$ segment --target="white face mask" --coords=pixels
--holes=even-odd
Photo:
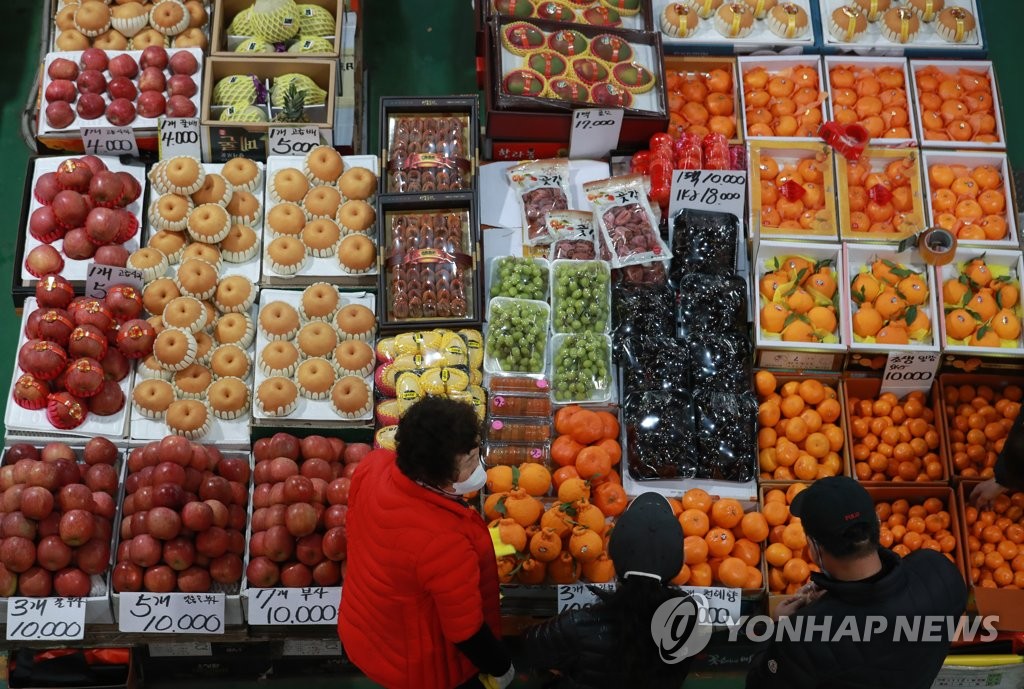
[[[821,549],[817,542],[812,539],[809,539],[809,543],[812,547],[810,549],[810,553],[812,560],[819,568],[822,574],[827,577],[832,578],[831,576],[824,566],[821,556]]]
[[[464,495],[481,489],[486,484],[487,476],[486,471],[483,466],[478,463],[471,475],[464,481],[455,482],[452,486],[452,493],[459,495]]]

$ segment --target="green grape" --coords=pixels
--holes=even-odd
[[[500,299],[491,302],[488,336],[486,347],[487,354],[497,360],[502,371],[513,371],[529,373],[543,373],[544,365],[544,354],[547,343],[547,311],[545,305],[517,299]]]
[[[566,261],[555,266],[553,278],[553,328],[556,333],[593,333],[598,334],[606,332],[609,321],[610,301],[610,283],[606,264],[600,261]]]
[[[608,338],[604,335],[584,333],[566,335],[555,353],[552,380],[552,390],[556,402],[585,401],[599,398],[609,389],[611,382],[608,366],[609,351]]]
[[[519,298],[544,301],[547,297],[548,270],[546,265],[536,263],[533,259],[517,257],[503,257],[496,260],[496,269],[491,288],[491,297],[502,297]]]

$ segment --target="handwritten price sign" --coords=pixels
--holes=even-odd
[[[143,273],[137,269],[100,264],[90,263],[88,269],[85,296],[103,300],[111,287],[122,284],[131,286],[141,293],[144,285]]]
[[[306,588],[275,588],[251,589],[248,598],[248,622],[252,625],[335,625],[337,621],[338,607],[341,595],[341,587],[308,587]]]
[[[159,156],[161,160],[178,156],[189,156],[197,158],[201,157],[199,118],[171,118],[161,117],[158,122],[159,135],[158,136]]]
[[[599,598],[593,589],[611,591],[615,588],[614,584],[575,584],[571,585],[561,585],[557,587],[558,600],[557,613],[588,608],[599,602]]]
[[[314,126],[304,127],[271,127],[269,131],[269,150],[271,155],[304,155],[321,144],[320,132],[319,128]]]
[[[6,623],[6,639],[10,641],[39,641],[80,640],[84,638],[86,605],[82,598],[31,598],[16,597],[8,599]]]
[[[891,392],[898,397],[917,391],[927,392],[931,389],[934,378],[939,365],[940,355],[934,352],[913,352],[901,353],[891,352],[888,357],[881,388],[882,393]]]
[[[743,223],[748,178],[746,171],[720,170],[680,170],[673,173],[668,216],[672,217],[684,209],[693,209],[729,213],[737,217]]]
[[[224,634],[224,593],[193,594],[175,593],[159,594],[134,592],[120,594],[119,611],[119,630],[123,632],[142,633],[187,634]]]
[[[570,139],[569,158],[574,159],[603,158],[613,149],[617,147],[621,130],[623,114],[622,109],[612,109],[592,108],[574,110]]]
[[[740,619],[741,603],[741,590],[735,588],[713,587],[681,587],[681,590],[686,591],[698,601],[702,599],[707,604],[698,606],[698,623],[703,624],[711,624],[717,626],[725,626],[734,624]]]
[[[139,151],[133,129],[129,127],[82,127],[83,146],[87,154],[103,156],[117,156],[126,155],[139,156]]]

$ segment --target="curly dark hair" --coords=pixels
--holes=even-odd
[[[458,479],[459,469],[456,457],[470,452],[480,444],[480,427],[473,407],[469,404],[440,397],[426,397],[409,408],[400,421],[396,435],[398,468],[408,477],[439,488]]]

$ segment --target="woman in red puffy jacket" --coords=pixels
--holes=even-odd
[[[447,689],[483,686],[479,674],[491,686],[507,687],[515,671],[500,639],[499,584],[493,544],[483,519],[460,496],[480,489],[487,478],[479,458],[479,425],[471,405],[430,396],[412,406],[402,418],[396,435],[397,453],[378,449],[364,457],[352,479],[347,522],[348,560],[337,629],[347,656],[371,679],[390,689]]]

